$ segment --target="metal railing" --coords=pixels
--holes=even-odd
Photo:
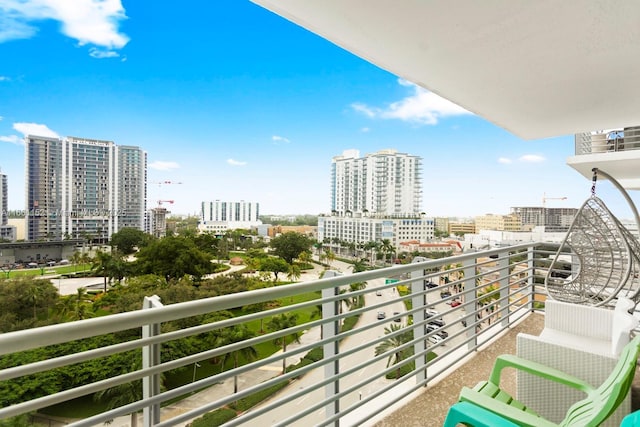
[[[156,296],[146,298],[142,310],[8,333],[0,334],[0,358],[52,345],[135,329],[141,331],[138,338],[0,370],[0,381],[15,381],[41,373],[55,373],[57,369],[133,350],[141,353],[141,368],[50,395],[44,394],[0,408],[0,419],[15,416],[142,379],[143,397],[132,403],[71,423],[75,426],[93,426],[142,410],[145,427],[183,425],[196,418],[261,392],[279,388],[269,399],[241,413],[224,425],[362,425],[421,389],[531,312],[536,301],[535,277],[545,275],[534,273],[552,252],[540,251],[537,244],[529,243],[435,260],[419,258],[413,263],[353,274],[328,271],[323,279],[291,284],[163,306]],[[322,317],[225,345],[170,360],[160,360],[160,348],[185,337],[202,337],[220,330],[301,310],[307,310],[322,305]],[[284,340],[303,336],[300,343],[268,356],[196,381],[196,368],[201,363],[268,342]],[[218,313],[310,293],[319,297],[305,302],[258,311],[180,329],[163,327],[170,322],[199,315]],[[193,368],[193,383],[162,391],[162,376],[178,368]],[[165,410],[166,405],[175,405],[197,392],[206,394],[196,407],[181,412]],[[281,371],[286,362],[298,361],[311,351],[322,347],[322,356],[297,364],[298,368]],[[241,384],[232,390],[222,384],[237,382],[242,377]],[[350,286],[355,283],[367,283],[364,287]],[[356,319],[353,328],[344,327]]]
[[[597,133],[593,132],[575,134],[574,138],[576,155],[636,150],[640,149],[640,127],[629,128],[605,131]]]

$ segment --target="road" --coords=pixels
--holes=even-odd
[[[377,320],[377,310],[366,311],[361,317],[358,324],[377,323],[378,327],[369,329],[360,333],[356,336],[351,336],[344,339],[341,344],[341,350],[347,350],[368,342],[372,342],[384,335],[384,328],[393,322],[387,318],[395,311],[404,312],[404,306],[401,302],[391,303],[386,310],[387,320]],[[325,397],[324,388],[320,388],[275,409],[266,414],[258,416],[250,421],[251,425],[274,425],[288,418],[292,414],[300,412],[309,406],[323,401]],[[386,368],[387,360],[380,360],[361,369],[356,373],[343,378],[340,382],[340,389],[345,390],[361,381],[365,378],[377,375]],[[278,393],[278,398],[286,396],[324,380],[324,369],[320,368],[307,373],[300,379],[295,381]],[[381,377],[359,389],[359,391],[350,393],[341,399],[341,406],[345,408],[352,405],[358,400],[379,390],[391,381]],[[374,357],[376,348],[372,346],[341,359],[340,364],[340,371],[348,369]],[[369,306],[383,301],[391,301],[397,296],[391,289],[381,290],[381,295],[377,296],[375,292],[365,294],[365,304]],[[324,418],[325,409],[321,408],[302,419],[286,425],[306,427]],[[384,279],[368,280],[367,289],[373,289],[384,285]],[[269,402],[265,402],[251,410],[259,409]],[[350,274],[347,270],[343,269],[343,274]]]

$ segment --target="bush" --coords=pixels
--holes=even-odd
[[[237,416],[236,412],[234,410],[227,408],[222,408],[209,413],[208,413],[197,419],[193,421],[190,425],[190,427],[214,427],[219,426],[229,421]]]
[[[245,398],[239,400],[230,405],[229,406],[237,411],[245,411],[249,409],[257,404],[262,402],[280,390],[288,385],[288,382],[284,382],[275,385],[266,389],[259,391]]]

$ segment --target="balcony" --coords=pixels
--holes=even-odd
[[[592,169],[596,168],[606,171],[616,179],[625,189],[640,189],[640,180],[637,176],[637,165],[640,158],[640,128],[636,127],[625,128],[598,133],[581,133],[575,135],[575,155],[567,159],[567,164],[575,169],[584,176],[590,179],[592,175]]]
[[[550,253],[542,251],[536,244],[525,244],[436,260],[423,260],[410,264],[353,274],[328,272],[322,279],[164,306],[155,296],[146,297],[142,310],[0,335],[0,355],[8,355],[56,344],[69,344],[88,337],[133,330],[141,331],[136,339],[0,370],[0,381],[18,381],[33,374],[55,375],[54,370],[79,363],[100,363],[106,357],[130,351],[140,352],[139,368],[55,394],[37,396],[0,409],[0,419],[23,414],[110,388],[142,380],[141,400],[83,419],[72,420],[74,426],[95,426],[115,418],[114,425],[128,425],[128,414],[138,412],[144,426],[184,425],[209,412],[234,405],[258,393],[266,393],[271,397],[248,409],[243,407],[226,425],[403,425],[419,423],[427,413],[435,426],[442,421],[448,406],[456,400],[461,387],[486,376],[497,353],[515,353],[515,333],[522,330],[537,335],[543,322],[535,310],[544,298],[535,278],[546,272]],[[270,330],[246,340],[228,343],[180,358],[168,358],[160,351],[186,337],[206,338],[210,334],[251,322],[269,321],[273,316],[321,306],[322,316],[278,330]],[[290,340],[296,335],[300,342],[291,342],[284,351],[201,379],[198,374],[199,365],[268,342]],[[179,320],[186,325],[193,316],[207,315],[211,318],[224,311],[263,304],[280,298],[291,298],[312,293],[319,297],[306,302],[254,312],[182,328],[168,327],[168,322]],[[179,368],[193,372],[193,380],[177,388],[161,390],[162,375]],[[445,323],[441,328],[426,327],[436,319]],[[427,287],[427,281],[441,285]],[[400,409],[411,404],[412,411]],[[400,364],[392,363],[402,355]]]

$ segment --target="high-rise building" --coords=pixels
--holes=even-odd
[[[0,242],[7,241],[12,242],[16,240],[17,233],[16,232],[16,227],[8,224],[8,182],[7,175],[0,172]]]
[[[146,153],[138,147],[114,145],[115,142],[74,137],[60,138],[42,137],[29,135],[25,137],[26,153],[26,184],[27,240],[56,240],[64,238],[85,238],[95,242],[106,243],[111,235],[123,227],[131,227],[143,230],[146,206]]]
[[[249,229],[257,226],[263,223],[259,219],[259,203],[242,201],[224,201],[216,200],[201,203],[201,213],[200,222],[197,228],[202,232],[223,233],[227,230],[238,229]]]
[[[0,172],[0,226],[6,225],[8,221],[8,190],[7,175]]]
[[[332,159],[331,176],[331,210],[338,215],[350,213],[392,214],[419,214],[422,209],[421,157],[398,152],[392,149],[388,149],[365,155],[360,159],[358,150],[346,150],[343,154]]]

